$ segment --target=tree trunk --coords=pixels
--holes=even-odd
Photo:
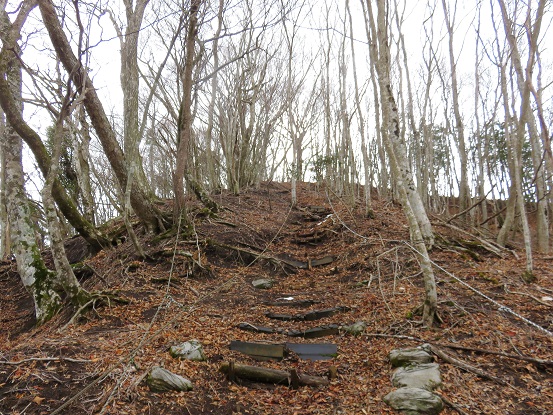
[[[61,298],[55,289],[54,275],[45,265],[36,242],[34,225],[31,215],[31,207],[25,192],[22,162],[22,141],[13,127],[9,124],[1,137],[2,149],[6,163],[6,173],[5,180],[8,218],[11,231],[11,239],[19,273],[22,283],[32,296],[34,302],[36,320],[39,325],[50,319],[61,308]],[[2,73],[6,75],[0,77],[7,85],[9,96],[14,99],[14,105],[21,115],[23,108],[21,96],[22,84],[21,68],[18,59],[6,60],[2,59]],[[16,27],[18,19],[25,19],[34,6],[32,1],[25,1],[19,12],[16,22],[12,25],[4,8],[0,12],[0,29],[4,46],[9,43],[20,56],[21,52],[17,44],[20,27]]]
[[[55,131],[53,139],[52,160],[52,164],[46,177],[45,184],[42,192],[42,196],[47,225],[50,239],[50,246],[53,258],[56,273],[52,274],[55,284],[63,289],[72,303],[77,306],[84,305],[90,298],[90,294],[83,289],[75,276],[67,257],[64,246],[63,237],[59,220],[57,215],[52,192],[54,181],[58,175],[59,167],[59,161],[62,144],[64,119],[70,115],[69,102],[69,93],[65,99],[55,126]]]
[[[192,0],[190,7],[185,49],[185,57],[184,72],[182,81],[183,85],[183,96],[181,104],[178,128],[178,144],[176,156],[176,165],[173,180],[173,188],[175,199],[174,204],[173,219],[176,224],[180,217],[186,219],[185,205],[184,178],[187,169],[192,130],[192,91],[193,81],[192,77],[195,58],[195,41],[197,33],[198,13],[202,0]]]
[[[419,214],[426,214],[421,204],[423,212],[416,212],[417,207],[412,206],[408,193],[408,189],[418,196],[406,160],[405,152],[400,136],[398,113],[391,87],[389,75],[389,50],[387,32],[388,25],[386,20],[385,11],[386,7],[385,0],[377,0],[378,11],[377,20],[377,26],[375,26],[371,3],[367,2],[372,39],[378,42],[378,54],[374,49],[370,56],[372,63],[375,67],[378,77],[383,112],[384,125],[386,129],[384,139],[392,167],[393,176],[395,179],[403,209],[408,221],[412,240],[419,258],[424,281],[426,295],[423,307],[423,325],[430,327],[434,323],[437,306],[437,294],[435,280],[425,242],[426,236],[421,231]]]
[[[206,161],[209,181],[211,189],[215,189],[221,186],[219,175],[215,168],[216,162],[214,158],[214,153],[212,147],[214,141],[213,136],[214,115],[218,89],[218,76],[217,71],[219,67],[219,53],[218,49],[219,39],[222,30],[223,20],[224,0],[219,0],[219,5],[217,17],[217,28],[214,35],[213,48],[213,64],[214,72],[211,81],[211,94],[209,104],[207,118],[208,116],[206,131]]]
[[[139,120],[139,82],[138,59],[138,43],[143,17],[149,0],[138,0],[133,10],[133,0],[124,0],[127,22],[124,37],[116,24],[115,26],[121,41],[121,71],[120,75],[123,94],[124,151],[127,162],[127,168],[131,171],[131,165],[134,171],[135,179],[140,187],[144,189],[149,189],[143,169],[139,150],[139,146],[142,139],[140,135]]]
[[[464,123],[460,111],[458,82],[457,77],[457,65],[454,54],[453,45],[454,22],[452,22],[450,12],[447,10],[446,1],[442,0],[442,4],[448,33],[449,58],[451,73],[451,90],[453,102],[453,108],[455,119],[455,131],[457,139],[458,148],[460,159],[460,166],[461,174],[459,186],[459,212],[463,212],[468,208],[470,200],[470,191],[468,181],[468,158],[464,134]],[[455,16],[456,10],[453,13]]]
[[[379,52],[373,51],[372,53],[379,84],[383,114],[387,114],[388,122],[384,123],[389,144],[387,147],[389,158],[392,151],[398,164],[398,172],[400,176],[396,178],[396,183],[400,181],[405,187],[411,207],[419,225],[420,231],[428,247],[432,247],[434,243],[434,237],[431,225],[413,179],[406,152],[405,144],[401,139],[398,109],[393,94],[389,75],[390,67],[389,49],[387,35],[387,24],[385,20],[385,7],[384,0],[378,0],[378,32],[374,25],[374,20],[370,18],[372,24],[371,29],[374,38],[378,39]],[[372,14],[371,4],[367,2],[369,14]]]
[[[365,216],[370,217],[374,216],[371,203],[371,188],[372,178],[369,171],[370,160],[368,154],[366,140],[364,120],[359,91],[356,62],[355,57],[354,36],[352,18],[349,4],[349,0],[346,0],[346,7],[349,23],[349,33],[352,65],[355,97],[355,104],[358,121],[358,128],[361,139],[361,147],[365,180],[364,192],[365,204]]]
[[[6,151],[0,151],[0,260],[2,260],[10,255],[11,255],[10,230],[7,210],[6,187]],[[6,125],[3,111],[0,108],[0,137],[4,137],[6,133]]]
[[[77,178],[82,194],[82,201],[85,218],[92,224],[96,224],[96,208],[92,190],[91,177],[91,171],[89,162],[90,158],[90,144],[91,140],[89,127],[83,107],[79,106],[77,110],[76,124],[80,125],[80,131],[75,131],[75,144],[77,155],[76,166]]]
[[[48,31],[50,38],[58,57],[78,89],[85,96],[84,104],[91,121],[121,188],[126,189],[128,177],[128,171],[123,151],[119,145],[115,134],[85,67],[79,61],[74,54],[57,16],[53,3],[49,0],[39,0],[39,5],[44,25]],[[164,230],[164,219],[154,203],[149,191],[140,186],[137,181],[133,181],[131,195],[131,204],[136,214],[150,231],[158,232]]]
[[[2,35],[3,47],[0,53],[0,103],[5,114],[8,123],[15,131],[27,144],[31,150],[44,177],[45,177],[51,163],[50,157],[44,145],[39,136],[23,119],[17,100],[13,95],[13,91],[6,79],[6,73],[9,62],[13,59],[12,49],[16,47],[17,34],[8,39]],[[105,236],[100,233],[97,229],[80,214],[72,200],[68,196],[60,182],[56,179],[53,185],[53,196],[60,209],[66,218],[71,224],[91,245],[95,249],[101,250],[103,246],[107,246],[109,242]],[[2,20],[9,22],[8,16],[2,16]],[[36,4],[33,1],[24,3],[29,3]],[[21,25],[19,28],[14,30],[20,31]],[[2,32],[6,34],[9,32]]]
[[[517,77],[517,82],[521,98],[521,105],[518,131],[520,146],[525,139],[524,134],[526,126],[528,128],[532,150],[532,158],[535,175],[535,181],[537,205],[537,225],[536,223],[538,248],[542,252],[547,253],[549,249],[549,224],[547,218],[547,205],[545,175],[542,160],[542,150],[535,118],[530,105],[530,98],[532,86],[532,74],[534,67],[539,35],[546,1],[542,0],[538,1],[538,8],[534,25],[530,27],[531,22],[527,22],[526,28],[529,40],[528,62],[523,70],[520,54],[513,27],[514,23],[509,17],[504,1],[499,0],[502,15],[504,28],[510,48],[510,55]]]

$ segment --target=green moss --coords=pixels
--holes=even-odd
[[[525,271],[522,275],[521,278],[522,276],[523,281],[529,284],[535,282],[536,282],[537,278],[535,274],[533,272],[529,271]]]
[[[46,267],[38,249],[36,245],[30,245],[24,242],[23,246],[31,252],[33,259],[30,266],[34,268],[34,281],[31,289],[35,303],[37,319],[37,325],[41,325],[48,321],[57,314],[61,307],[61,298],[54,288],[55,282],[55,273]]]

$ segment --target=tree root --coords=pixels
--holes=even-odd
[[[71,318],[60,330],[62,331],[71,325],[75,324],[76,321],[90,309],[94,309],[95,310],[97,306],[103,305],[107,305],[111,307],[111,301],[121,304],[129,304],[130,301],[121,297],[114,293],[101,291],[99,292],[95,292],[89,293],[85,296],[86,300],[80,305]]]

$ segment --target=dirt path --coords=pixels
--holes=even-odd
[[[420,328],[415,312],[423,298],[422,283],[416,259],[403,242],[410,237],[399,206],[374,200],[375,219],[363,218],[360,208],[352,209],[334,197],[331,202],[312,185],[304,185],[299,194],[299,208],[289,210],[289,187],[272,183],[238,196],[220,195],[216,201],[226,208],[218,219],[204,217],[198,208],[195,223],[197,238],[155,240],[143,236],[143,244],[154,260],[138,262],[128,242],[86,261],[95,271],[83,283],[89,289],[118,289],[132,304],[99,308],[77,324],[62,329],[72,316],[69,308],[44,327],[33,330],[30,303],[10,263],[3,263],[0,272],[1,338],[0,359],[13,364],[0,363],[0,413],[50,414],[97,379],[103,380],[81,394],[63,414],[109,413],[196,414],[380,414],[393,412],[380,399],[392,390],[387,355],[391,349],[419,345],[405,337],[373,337],[369,334],[404,336],[468,347],[553,359],[553,339],[478,297],[444,273],[438,272],[441,326],[430,330]],[[502,386],[440,361],[444,385],[440,393],[468,413],[546,414],[553,399],[553,368],[471,351],[447,350],[452,355],[507,381],[512,387]],[[551,331],[553,319],[547,296],[553,296],[553,268],[550,260],[536,257],[537,284],[525,284],[520,278],[525,265],[511,254],[501,258],[475,247],[473,255],[455,247],[460,235],[438,227],[443,243],[431,252],[432,260],[475,288]],[[277,343],[290,342],[289,330],[303,331],[320,326],[349,324],[365,320],[367,336],[353,336],[342,332],[319,338],[293,338],[294,343],[336,343],[339,354],[331,360],[311,361],[292,355],[280,361],[263,362],[263,366],[323,377],[332,365],[337,368],[337,378],[325,387],[293,390],[286,386],[247,382],[229,383],[219,369],[222,362],[230,360],[247,364],[261,364],[248,356],[228,348],[232,340]],[[190,393],[151,393],[141,381],[151,366],[159,364],[190,379],[196,388]],[[167,352],[170,346],[195,337],[203,343],[208,362],[174,361]],[[348,308],[320,319],[291,321],[269,318],[265,313],[302,315],[339,306]],[[250,283],[258,278],[272,278],[276,284],[268,290],[255,289]],[[240,322],[283,331],[260,333],[238,329]],[[281,263],[259,258],[247,251],[285,260]],[[282,302],[289,296],[304,306],[291,307]],[[332,256],[332,262],[318,266],[312,261]],[[210,244],[209,241],[241,248],[242,252]],[[293,269],[291,260],[308,266]],[[53,360],[40,361],[24,359],[47,357]],[[458,413],[448,406],[442,414]],[[144,345],[136,352],[135,347],[145,338]],[[79,361],[54,360],[68,357]]]

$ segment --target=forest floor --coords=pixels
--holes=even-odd
[[[535,255],[535,282],[524,282],[525,259],[520,245],[502,251],[471,235],[477,232],[456,222],[457,230],[432,217],[437,243],[431,252],[438,288],[440,322],[433,329],[422,328],[417,311],[424,298],[422,277],[415,253],[410,247],[408,228],[400,206],[374,198],[374,218],[365,218],[362,207],[355,208],[312,184],[302,184],[298,194],[298,207],[290,209],[290,188],[288,184],[266,183],[236,196],[225,193],[214,197],[223,209],[216,218],[208,217],[199,206],[190,209],[194,220],[194,238],[172,233],[159,237],[143,234],[138,225],[136,229],[149,259],[139,259],[129,239],[84,261],[91,271],[79,274],[85,289],[116,291],[130,303],[98,306],[77,321],[71,321],[75,311],[69,307],[43,327],[34,327],[32,303],[19,281],[14,262],[3,262],[0,267],[0,414],[288,414],[376,414],[395,413],[381,399],[393,389],[388,355],[391,350],[431,343],[441,351],[492,376],[487,379],[438,357],[443,383],[437,392],[449,402],[441,414],[551,414],[553,401],[553,338],[538,327],[553,331],[553,257]],[[327,386],[298,388],[241,380],[231,382],[218,370],[226,360],[324,377],[334,365],[338,375]],[[257,361],[228,347],[232,340],[274,343],[331,343],[337,345],[338,354],[329,360],[305,360],[292,353],[280,361]],[[150,369],[158,364],[191,380],[195,388],[189,392],[152,393],[143,380]],[[343,326],[360,321],[367,323],[365,333],[355,336],[344,332],[313,339],[287,337],[286,330],[303,330],[333,324]],[[169,347],[194,338],[202,342],[208,361],[200,362],[173,359],[168,352]],[[334,315],[315,321],[281,321],[268,318],[266,312],[295,314],[344,306]],[[238,329],[239,323],[285,329],[275,333],[257,333]],[[276,284],[266,291],[252,287],[252,281],[260,278],[272,278]],[[287,307],[283,298],[291,297],[305,308]],[[319,266],[312,261],[330,256],[332,262]]]

